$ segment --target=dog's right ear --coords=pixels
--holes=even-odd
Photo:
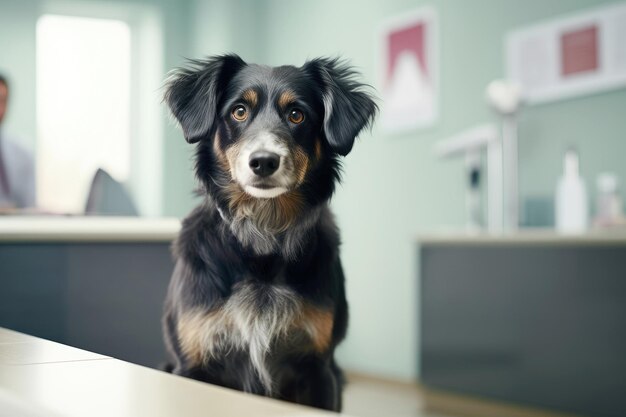
[[[218,110],[217,106],[227,85],[234,75],[247,64],[237,55],[232,54],[210,57],[204,60],[191,60],[189,67],[177,69],[167,81],[164,98],[174,116],[182,127],[185,139],[190,143],[195,143],[210,134],[213,129]]]

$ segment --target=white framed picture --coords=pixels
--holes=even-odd
[[[379,84],[382,97],[381,115],[380,124],[387,133],[402,133],[433,125],[438,117],[438,95],[439,91],[437,15],[433,8],[425,7],[388,19],[381,24],[379,43]]]
[[[519,83],[522,87],[525,100],[531,104],[558,100],[626,86],[626,2],[575,14],[511,32],[506,39],[507,73],[508,78]]]

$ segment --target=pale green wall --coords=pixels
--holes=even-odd
[[[440,46],[441,115],[437,124],[431,128],[400,136],[385,135],[376,126],[371,134],[365,133],[345,161],[345,180],[332,203],[343,234],[343,258],[347,275],[351,317],[350,335],[339,351],[340,361],[345,367],[365,372],[409,379],[417,375],[418,328],[416,234],[443,226],[460,227],[464,220],[464,192],[461,162],[437,161],[432,155],[431,148],[435,141],[482,122],[494,120],[484,101],[484,88],[491,79],[504,77],[503,39],[508,30],[566,13],[611,2],[590,0],[441,0],[432,2],[401,0],[371,1],[347,0],[287,1],[213,1],[214,6],[196,6],[196,23],[215,17],[224,8],[233,7],[226,15],[229,22],[228,40],[222,44],[210,43],[210,39],[200,39],[194,48],[199,55],[227,51],[239,52],[245,58],[273,65],[286,64],[300,65],[308,58],[320,55],[341,55],[361,69],[367,82],[376,85],[376,33],[381,20],[430,3],[439,13],[441,39]],[[576,145],[581,153],[583,171],[589,185],[600,170],[614,170],[626,182],[626,91],[622,90],[533,107],[525,110],[520,127],[520,184],[522,196],[539,195],[550,198],[559,172],[562,152],[570,144]],[[248,20],[252,9],[254,21]]]

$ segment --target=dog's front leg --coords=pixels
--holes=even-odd
[[[338,412],[341,411],[341,389],[340,382],[330,368],[326,366],[319,370],[319,374],[313,377],[313,383],[311,389],[311,401],[310,405],[316,407]]]
[[[297,386],[295,402],[302,404],[333,411],[341,411],[342,403],[341,399],[342,383],[340,376],[334,371],[330,360],[326,359],[315,359],[307,364],[300,378]]]

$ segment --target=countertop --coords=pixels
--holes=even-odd
[[[468,245],[612,245],[626,245],[626,229],[614,230],[593,230],[579,234],[561,234],[551,229],[522,229],[516,232],[499,234],[484,232],[464,232],[446,231],[418,234],[416,239],[419,244],[426,245],[455,245],[459,244]]]
[[[23,416],[77,416],[135,417],[142,416],[159,417],[218,416],[222,417],[241,416],[268,417],[273,416],[302,416],[317,417],[337,415],[332,413],[231,390],[158,371],[5,329],[0,328],[0,415]]]
[[[181,225],[180,221],[175,218],[108,217],[85,216],[0,216],[0,242],[7,241],[65,241],[70,242],[93,241],[97,242],[108,241],[142,241],[165,242],[172,241],[179,232]]]

